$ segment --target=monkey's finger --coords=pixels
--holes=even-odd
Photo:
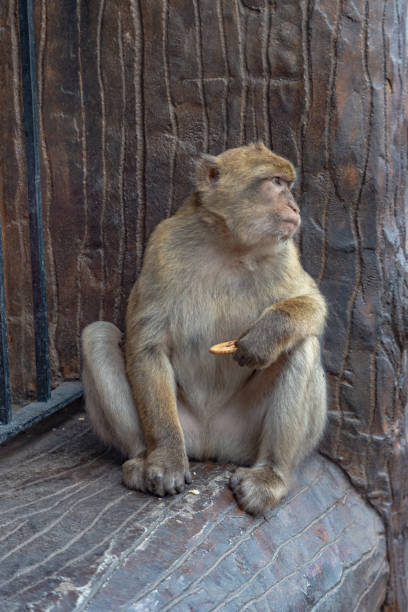
[[[185,487],[185,483],[183,478],[179,476],[175,478],[175,490],[177,493],[181,493],[184,491]]]
[[[177,488],[175,484],[175,478],[171,479],[171,483],[167,482],[165,486],[165,490],[167,495],[174,495],[179,492],[178,491]]]
[[[244,366],[248,366],[250,361],[248,357],[240,351],[239,351],[237,352],[236,352],[233,358],[238,364],[238,365],[242,367]]]
[[[191,484],[192,480],[191,474],[189,470],[188,470],[185,475],[185,481],[187,484]]]
[[[228,341],[217,344],[210,347],[210,352],[217,355],[232,354],[237,350],[237,347],[234,340],[230,340],[232,341]]]
[[[162,497],[165,495],[163,474],[159,472],[155,472],[151,467],[147,472],[147,486],[150,492],[160,497]]]

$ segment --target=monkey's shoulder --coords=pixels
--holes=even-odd
[[[144,262],[139,279],[142,285],[146,283],[151,286],[171,293],[173,288],[179,287],[188,282],[189,277],[193,276],[198,267],[208,258],[208,250],[205,245],[207,238],[200,233],[200,228],[193,217],[177,214],[164,220],[156,227],[149,240],[144,257]]]

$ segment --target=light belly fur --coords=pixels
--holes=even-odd
[[[261,372],[254,372],[248,368],[239,366],[230,355],[214,355],[209,352],[210,346],[219,342],[236,339],[250,327],[267,307],[277,299],[265,290],[268,274],[265,270],[265,286],[255,287],[251,271],[236,273],[224,270],[218,273],[201,270],[197,273],[201,276],[200,283],[194,282],[195,291],[194,296],[187,291],[185,299],[180,298],[174,306],[170,326],[172,340],[170,358],[175,378],[178,410],[189,456],[199,459],[213,458],[219,461],[230,461],[248,464],[254,461],[253,449],[257,447],[267,403],[255,398],[257,382]]]
[[[186,336],[172,353],[171,359],[176,385],[178,410],[181,424],[184,432],[187,452],[190,457],[201,460],[210,459],[221,461],[249,464],[254,461],[253,449],[257,447],[265,410],[265,403],[252,401],[248,389],[250,383],[258,377],[259,373],[244,367],[240,368],[231,355],[215,356],[209,352],[209,347],[218,340],[236,338],[242,330],[233,329],[230,317],[229,322],[224,325],[219,325],[216,331],[208,327],[205,334],[203,329],[194,329],[194,342]],[[219,328],[228,329],[222,336]],[[248,317],[248,327],[252,321],[252,317]],[[251,420],[247,417],[251,411]]]

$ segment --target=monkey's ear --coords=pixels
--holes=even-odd
[[[196,185],[199,192],[207,191],[213,188],[217,182],[220,174],[220,166],[218,158],[214,156],[206,154],[202,154],[196,163]]]
[[[267,148],[264,144],[262,140],[258,140],[255,144],[255,149],[259,151],[263,151],[268,149]]]

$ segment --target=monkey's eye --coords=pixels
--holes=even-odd
[[[271,177],[271,179],[270,179],[275,185],[279,186],[283,186],[284,182],[280,177]]]

